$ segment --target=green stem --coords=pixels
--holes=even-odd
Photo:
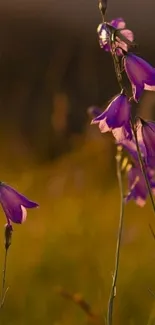
[[[7,260],[8,250],[6,247],[5,251],[4,262],[3,272],[2,285],[1,297],[0,304],[0,310],[3,306],[6,294],[8,290],[8,287],[5,291],[6,274],[7,264]]]
[[[116,249],[115,256],[115,264],[113,278],[111,290],[108,304],[107,319],[107,325],[112,325],[113,311],[113,305],[114,299],[116,295],[116,286],[118,274],[119,265],[120,255],[120,250],[122,234],[123,225],[124,209],[124,202],[123,189],[122,178],[120,162],[121,162],[121,154],[119,150],[116,157],[117,169],[117,174],[120,192],[120,212],[119,225],[118,232]]]

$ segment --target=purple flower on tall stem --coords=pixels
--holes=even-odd
[[[121,94],[117,95],[110,103],[104,112],[92,120],[91,124],[99,124],[99,127],[101,131],[101,133],[106,133],[104,132],[112,131],[117,141],[121,141],[124,138],[131,139],[132,137],[132,133],[130,125],[130,114],[131,106],[130,102],[127,97],[122,91]]]
[[[136,204],[142,207],[145,205],[148,194],[148,188],[147,188],[145,180],[141,170],[140,167],[134,167],[130,166],[132,167],[127,171],[128,180],[129,192],[125,198],[126,203],[132,199],[135,200]],[[152,175],[150,171],[148,170],[147,172],[147,176],[150,183],[150,187],[151,187],[153,194],[155,190],[155,183],[153,179],[152,180]]]
[[[24,196],[18,192],[8,185],[2,182],[0,182],[0,204],[1,204],[7,219],[7,223],[10,224],[11,222],[20,224],[24,222],[26,219],[27,213],[26,208],[34,208],[38,207],[38,204],[34,202],[29,200]]]
[[[128,77],[131,83],[133,92],[133,96],[135,101],[138,102],[142,93],[144,89],[146,90],[155,91],[155,69],[151,65],[141,58],[137,56],[132,53],[127,53],[124,57],[124,67]]]
[[[126,25],[125,21],[121,18],[118,18],[113,20],[109,23],[103,23],[98,26],[97,30],[99,38],[99,42],[101,47],[102,48],[106,51],[110,51],[111,49],[111,29],[108,27],[113,27],[113,32],[116,28],[116,32],[118,30],[122,36],[124,36],[128,41],[132,42],[134,38],[132,31],[126,29]],[[128,47],[126,43],[120,39],[120,38],[116,33],[115,37],[115,41],[114,44],[118,55],[122,55],[123,54],[122,50],[127,51],[128,49]]]
[[[121,142],[119,142],[119,145],[123,146],[123,147],[129,155],[130,160],[133,162],[128,164],[128,159],[124,161],[125,163],[124,168],[122,163],[122,169],[126,168],[127,175],[128,179],[129,192],[125,198],[126,203],[127,202],[132,199],[135,200],[138,205],[142,207],[144,206],[148,195],[148,188],[146,184],[146,181],[142,172],[139,161],[138,156],[136,144],[134,139],[130,140],[125,139]],[[149,165],[145,164],[146,150],[145,146],[141,138],[139,138],[139,145],[143,161],[144,161],[147,179],[150,184],[150,188],[151,188],[153,194],[155,194],[155,183],[154,179],[155,173],[153,169]]]
[[[143,142],[145,146],[146,153],[145,155],[146,159],[146,163],[151,167],[155,167],[155,122],[153,121],[144,121],[143,119],[139,118],[137,122],[137,135],[138,141],[143,141]]]

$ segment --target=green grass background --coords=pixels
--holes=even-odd
[[[73,294],[78,292],[91,305],[94,312],[103,316],[102,323],[104,323],[111,284],[118,224],[120,199],[115,170],[115,160],[111,156],[111,148],[107,139],[92,140],[85,143],[75,151],[59,159],[52,163],[40,165],[22,164],[18,162],[16,166],[13,160],[9,166],[1,164],[1,178],[32,199],[40,203],[39,209],[29,210],[27,220],[23,225],[14,225],[12,244],[9,251],[7,269],[7,278],[6,285],[10,287],[3,308],[0,312],[0,324],[9,325],[45,324],[64,325],[89,324],[87,317],[79,306],[66,299],[62,298],[57,291],[57,287],[61,286],[67,291]],[[126,206],[124,224],[116,298],[114,304],[114,324],[122,325],[155,324],[155,316],[153,309],[155,298],[148,292],[148,288],[155,292],[155,242],[150,234],[148,225],[150,221],[155,230],[155,217],[148,199],[146,206],[142,209],[138,207],[132,202]],[[4,253],[4,230],[5,218],[1,208],[0,213],[0,264],[2,273]]]

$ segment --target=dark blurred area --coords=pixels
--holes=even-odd
[[[30,155],[38,161],[46,161],[72,149],[75,143],[71,139],[79,139],[88,121],[87,108],[92,104],[101,105],[119,90],[113,71],[113,65],[108,54],[103,52],[99,47],[96,29],[101,20],[97,1],[44,1],[39,3],[35,1],[31,2],[22,1],[13,1],[1,2],[0,7],[0,108],[1,112],[0,127],[1,140],[7,141],[7,145],[12,148],[11,155]],[[155,66],[155,45],[152,41],[152,32],[153,28],[155,3],[151,1],[137,1],[109,0],[107,16],[107,20],[122,16],[127,21],[127,26],[135,32],[136,41],[139,45],[137,52]],[[155,99],[153,99],[153,107]]]

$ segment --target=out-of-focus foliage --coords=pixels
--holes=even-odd
[[[99,137],[86,141],[83,137],[83,144],[79,149],[55,162],[36,167],[30,165],[25,172],[25,167],[21,167],[20,172],[16,173],[10,168],[10,174],[3,168],[0,176],[28,196],[34,199],[40,203],[40,208],[29,212],[27,222],[21,226],[14,226],[13,239],[8,258],[7,285],[11,285],[4,306],[0,313],[1,322],[5,325],[30,324],[86,324],[87,318],[83,311],[71,302],[61,297],[57,291],[57,287],[61,286],[70,293],[80,293],[92,307],[95,313],[105,315],[111,282],[114,263],[114,259],[119,213],[119,194],[115,172],[115,161],[111,159],[109,136],[103,139]],[[149,201],[142,210],[132,202],[126,206],[117,293],[115,304],[115,324],[123,325],[138,324],[146,324],[153,304],[154,299],[148,291],[148,287],[155,289],[155,243],[149,232],[149,221],[154,228],[155,222]],[[0,241],[1,254],[0,259],[1,271],[3,259],[3,231],[4,217],[1,210],[0,217],[1,232]]]
[[[58,288],[62,286],[68,293],[81,295],[92,307],[95,314],[102,316],[104,322],[111,284],[119,215],[119,194],[115,169],[115,148],[108,136],[101,137],[96,126],[89,127],[87,108],[91,105],[102,105],[119,92],[110,56],[99,48],[96,32],[97,25],[101,22],[97,1],[48,1],[40,2],[39,1],[1,1],[0,6],[0,149],[1,156],[0,163],[1,179],[40,204],[40,208],[28,212],[28,220],[23,226],[14,226],[12,245],[9,250],[7,270],[7,283],[10,287],[3,308],[0,312],[0,325],[40,325],[45,324],[64,325],[85,324],[89,321],[79,306],[58,294]],[[132,202],[126,207],[117,291],[115,302],[114,321],[115,325],[146,325],[148,320],[154,324],[154,297],[148,292],[148,288],[155,292],[155,242],[151,236],[148,225],[150,221],[155,230],[155,219],[149,202],[142,210]],[[135,30],[136,42],[140,44],[137,52],[155,67],[155,51],[151,28],[155,22],[151,18],[154,13],[152,0],[142,2],[137,15],[138,0],[131,6],[131,1],[109,0],[108,20],[121,16],[126,20],[129,28]],[[144,118],[153,118],[155,104],[155,93],[146,92],[138,108]],[[3,238],[5,217],[0,209],[0,266],[2,275],[4,246]]]

